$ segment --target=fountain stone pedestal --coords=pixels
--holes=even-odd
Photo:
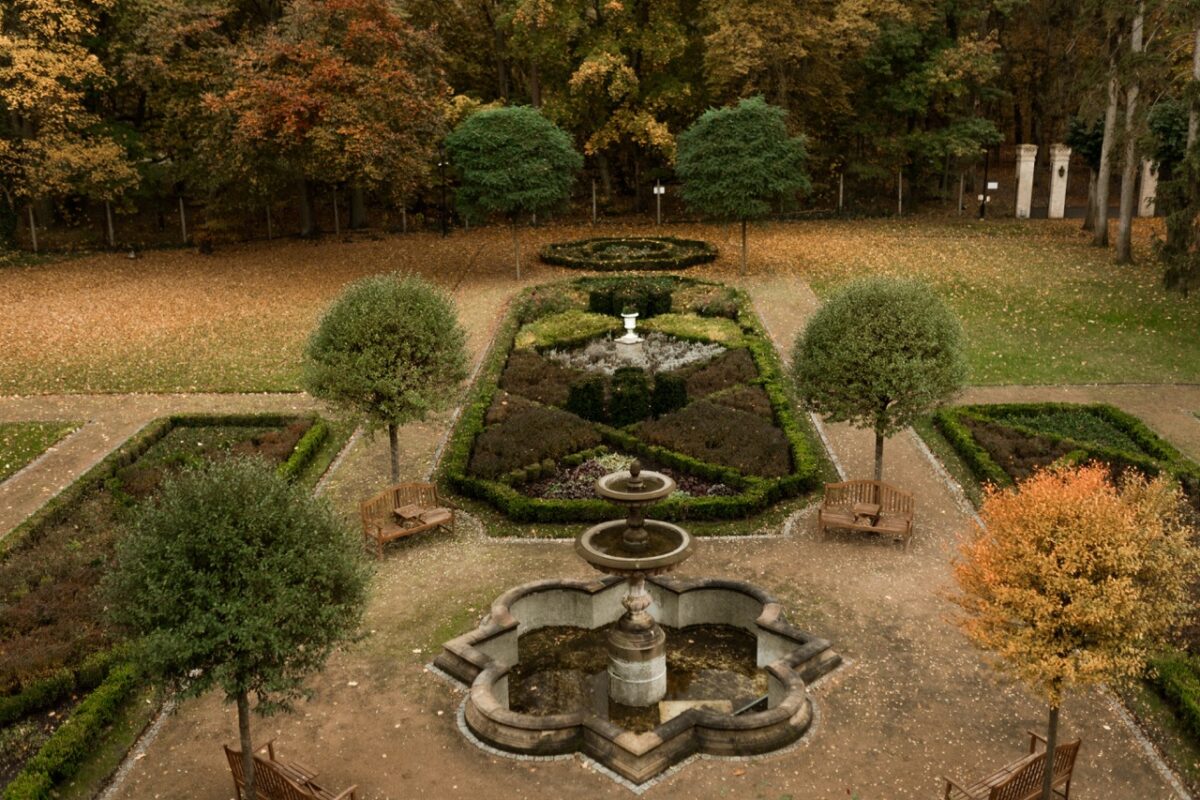
[[[599,496],[627,509],[627,519],[601,523],[586,530],[576,541],[577,553],[600,572],[626,577],[627,591],[622,603],[626,611],[611,628],[608,639],[609,696],[614,702],[635,707],[651,706],[664,698],[667,689],[665,634],[648,610],[652,600],[645,587],[645,578],[668,572],[692,554],[691,536],[680,527],[661,521],[644,519],[644,511],[647,506],[670,495],[676,489],[674,479],[660,473],[643,470],[635,459],[628,470],[605,475],[597,480],[596,491]]]

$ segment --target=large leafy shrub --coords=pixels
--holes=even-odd
[[[588,300],[588,308],[591,312],[615,317],[627,311],[636,311],[641,321],[670,311],[672,303],[673,282],[666,280],[657,280],[649,278],[633,279],[598,279],[589,283]]]
[[[624,367],[616,370],[611,381],[609,408],[609,420],[615,427],[623,427],[644,419],[650,415],[651,405],[650,386],[645,372],[637,367]]]

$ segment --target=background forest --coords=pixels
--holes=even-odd
[[[199,240],[250,220],[260,232],[315,233],[320,226],[361,227],[370,208],[377,224],[406,228],[412,211],[435,219],[443,176],[453,188],[454,166],[439,149],[446,132],[476,109],[492,104],[530,104],[571,135],[586,164],[579,197],[593,179],[606,209],[639,208],[655,179],[671,180],[677,136],[706,109],[756,94],[787,111],[789,128],[806,137],[813,191],[802,201],[805,208],[847,208],[864,213],[895,211],[898,187],[906,207],[958,197],[960,174],[973,194],[986,157],[995,164],[1007,144],[1038,143],[1041,170],[1051,143],[1068,141],[1101,193],[1118,177],[1130,193],[1143,157],[1160,162],[1160,176],[1169,180],[1185,153],[1200,6],[1192,0],[447,0],[8,0],[0,11],[0,240],[30,246],[30,228],[94,225],[114,244],[113,217],[138,212]],[[1183,207],[1194,193],[1184,181],[1161,193]]]

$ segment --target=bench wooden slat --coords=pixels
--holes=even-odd
[[[255,775],[255,793],[257,800],[356,800],[357,785],[349,787],[336,795],[315,782],[316,772],[296,762],[280,759],[275,754],[272,741],[261,747],[254,753]],[[242,797],[245,786],[245,778],[242,763],[242,752],[225,746],[224,750],[229,763],[235,786],[235,797]]]
[[[822,538],[829,528],[886,534],[900,540],[907,549],[912,533],[914,502],[912,494],[881,481],[859,480],[825,485],[824,497],[818,513],[818,533]],[[856,516],[853,509],[857,506],[879,506],[879,515],[874,519]]]
[[[946,777],[945,800],[1037,800],[1041,794],[1047,758],[1045,750],[1036,751],[1037,743],[1041,742],[1044,749],[1045,739],[1037,734],[1030,731],[1030,754],[1007,765],[992,775],[966,787]],[[1056,746],[1054,754],[1052,786],[1056,797],[1068,800],[1073,769],[1081,742],[1079,739]]]
[[[383,558],[383,547],[388,542],[440,527],[450,531],[454,531],[455,519],[454,510],[444,503],[439,496],[435,485],[431,483],[405,483],[392,486],[363,502],[360,507],[364,536],[379,558]],[[399,519],[397,513],[401,509],[405,509],[404,522]]]

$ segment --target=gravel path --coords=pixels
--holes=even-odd
[[[865,537],[838,536],[816,543],[810,515],[790,539],[702,542],[685,572],[747,578],[777,594],[798,626],[830,639],[849,662],[815,692],[820,722],[799,747],[754,761],[699,760],[649,790],[650,797],[829,798],[928,798],[939,794],[942,773],[971,780],[1023,754],[1025,728],[1044,729],[1045,709],[1019,687],[1001,682],[946,619],[951,607],[938,594],[949,586],[949,551],[970,517],[907,432],[887,442],[886,477],[917,494],[916,536],[909,552]],[[283,753],[315,765],[334,790],[357,782],[360,798],[627,798],[629,792],[575,760],[531,764],[483,753],[458,734],[453,717],[462,696],[423,668],[440,642],[473,626],[488,602],[507,587],[548,576],[584,577],[589,573],[568,547],[558,543],[517,544],[491,540],[467,518],[453,536],[418,537],[393,546],[375,575],[365,641],[332,657],[327,670],[310,681],[314,695],[293,714],[255,722],[258,741],[275,736]],[[228,798],[231,786],[218,743],[237,741],[236,713],[216,695],[182,703],[113,794],[118,798]],[[1177,796],[1106,695],[1083,691],[1066,703],[1063,733],[1085,738],[1072,795],[1083,800],[1158,800]],[[0,418],[96,419],[96,449],[115,447],[142,418],[176,410],[172,403],[309,403],[297,395],[0,399]],[[1063,399],[1101,397],[1144,416],[1155,428],[1194,457],[1200,450],[1189,414],[1200,391],[1180,387],[1171,416],[1149,414],[1173,389],[1142,387],[1055,389],[1003,387],[968,392],[968,400],[1044,398],[1044,393],[1065,392]],[[818,302],[797,280],[762,278],[744,284],[784,353]],[[329,495],[346,513],[386,475],[386,442],[361,439],[329,484]],[[424,475],[448,422],[445,416],[403,430],[405,477]],[[835,424],[826,430],[836,455],[852,477],[870,474],[871,434]],[[475,312],[468,324],[474,356],[480,356],[505,293],[470,297]],[[14,504],[39,486],[33,483],[0,504]],[[117,408],[121,413],[105,428],[98,421]]]

